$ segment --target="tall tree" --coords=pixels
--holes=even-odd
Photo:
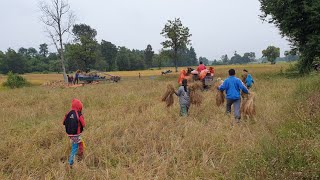
[[[71,57],[69,55],[69,59],[73,59],[77,62],[75,63],[82,64],[78,66],[80,69],[84,70],[88,68],[93,68],[94,64],[95,65],[96,61],[99,57],[98,56],[99,52],[98,51],[98,43],[96,40],[97,31],[89,26],[89,25],[84,24],[80,24],[80,25],[76,24],[75,26],[74,24],[72,31],[75,35],[75,39],[76,39],[80,40],[75,44],[70,45],[72,46],[76,46],[77,47],[72,50],[76,50]]]
[[[236,50],[233,57],[231,57],[230,62],[230,64],[242,64],[242,59],[241,55],[238,54]]]
[[[259,0],[261,4],[261,10],[263,13],[261,16],[262,20],[275,24],[279,29],[282,35],[287,37],[290,41],[292,45],[293,49],[297,49],[301,53],[301,57],[299,65],[301,73],[308,73],[312,68],[312,64],[315,58],[320,56],[320,30],[319,26],[320,22],[320,0]]]
[[[190,61],[188,65],[190,66],[194,66],[198,65],[197,55],[194,48],[191,46],[189,51],[188,52],[188,56],[190,59]]]
[[[154,53],[153,49],[152,51],[152,46],[149,44],[145,50],[144,54],[144,58],[146,66],[149,68],[153,67],[152,66],[153,59]]]
[[[100,44],[100,49],[102,57],[103,57],[107,64],[107,71],[112,71],[117,69],[116,64],[116,59],[118,51],[118,48],[113,43],[103,40],[102,40]]]
[[[209,65],[209,60],[205,57],[199,57],[199,62],[203,62],[204,65]]]
[[[41,44],[40,43],[39,50],[39,54],[43,57],[47,57],[48,53],[49,53],[48,49],[48,45],[45,43]]]
[[[4,62],[5,54],[1,51],[0,52],[0,73],[3,73],[3,69],[5,69],[5,68],[4,65],[5,67]]]
[[[192,36],[189,32],[189,28],[184,26],[183,25],[180,19],[181,18],[176,18],[172,21],[173,20],[168,20],[168,22],[165,26],[161,33],[167,40],[161,43],[163,46],[163,48],[170,48],[173,50],[174,54],[174,63],[176,70],[176,72],[178,72],[178,68],[177,64],[178,56],[177,58],[178,52],[178,50],[187,46],[191,42],[190,37]]]
[[[121,71],[126,71],[131,69],[130,62],[130,50],[125,47],[119,47],[118,54],[116,60],[118,68]]]
[[[81,37],[83,38],[95,40],[96,34],[97,36],[97,31],[89,26],[90,25],[82,24],[75,24],[73,27],[72,32],[75,38],[75,42],[77,42],[81,41]]]
[[[229,60],[230,61],[227,54],[225,56],[224,54],[221,58],[222,63],[225,64],[229,64]]]
[[[36,57],[38,53],[36,49],[31,47],[29,49],[28,47],[27,54],[29,57]]]
[[[65,66],[64,47],[64,35],[69,32],[75,20],[75,16],[71,10],[70,11],[70,6],[66,0],[50,0],[52,4],[46,3],[48,2],[42,1],[40,4],[40,9],[42,13],[42,17],[41,18],[42,22],[46,25],[46,30],[55,46],[57,50],[57,51],[60,55],[63,74],[65,82],[67,82],[66,70]]]
[[[266,57],[269,62],[271,62],[271,64],[275,64],[276,62],[276,58],[280,57],[280,48],[278,48],[274,46],[269,46],[268,48],[262,51],[263,57]]]

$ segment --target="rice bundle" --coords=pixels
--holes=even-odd
[[[255,115],[256,115],[254,100],[255,102],[255,96],[256,96],[254,92],[249,92],[251,93],[244,98],[242,103],[241,106],[241,113],[246,116],[253,117]]]
[[[217,90],[217,88],[223,84],[223,80],[220,79],[222,78],[218,78],[217,81],[214,86],[214,90],[215,88],[217,92],[216,93],[216,104],[219,108],[223,103],[224,105],[225,100],[225,96],[224,92]]]
[[[169,84],[167,86],[167,90],[163,96],[162,99],[163,102],[166,102],[167,107],[169,107],[173,105],[174,101],[173,95],[175,91],[173,85]]]
[[[190,103],[195,105],[200,106],[202,102],[203,98],[202,94],[201,96],[198,91],[202,89],[202,87],[203,87],[201,82],[197,82],[195,83],[194,83],[189,86],[190,96]]]
[[[189,85],[189,87],[190,93],[191,91],[202,90],[203,89],[203,85],[202,82],[198,82],[200,81],[193,83]]]
[[[225,99],[225,97],[224,92],[218,90],[216,94],[216,104],[219,108],[223,103],[224,105]]]

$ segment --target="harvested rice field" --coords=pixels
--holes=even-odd
[[[178,87],[178,73],[160,75],[162,70],[140,71],[142,78],[138,78],[139,71],[131,72],[111,72],[122,77],[120,83],[103,83],[72,88],[52,88],[39,85],[56,80],[61,80],[62,74],[28,74],[23,76],[35,86],[15,89],[0,88],[0,122],[2,126],[0,133],[1,138],[0,149],[0,179],[320,179],[320,168],[320,128],[320,101],[319,74],[313,74],[307,77],[297,77],[284,73],[289,64],[257,65],[243,66],[216,66],[216,78],[226,79],[229,68],[235,68],[237,72],[236,76],[240,77],[242,69],[246,68],[256,81],[252,90],[255,96],[255,116],[250,119],[242,119],[240,125],[230,125],[234,117],[225,115],[225,103],[218,107],[216,101],[216,89],[198,93],[203,97],[200,105],[191,105],[188,117],[180,117],[178,99],[174,94],[174,104],[168,107],[161,99],[167,88],[168,84],[172,84],[176,91]],[[72,169],[68,168],[67,160],[71,148],[62,121],[65,113],[70,110],[72,98],[79,98],[84,106],[83,110],[86,126],[82,136],[85,144],[84,160],[75,163]],[[2,76],[0,81],[4,81],[6,77]]]

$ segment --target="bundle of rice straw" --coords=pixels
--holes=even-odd
[[[216,97],[216,105],[219,107],[224,104],[225,100],[225,97],[224,92],[217,90]]]
[[[201,82],[198,82],[194,83],[189,86],[190,96],[190,103],[195,105],[200,106],[202,102],[203,98],[204,97],[200,94],[199,93],[199,89],[200,91],[203,87]]]
[[[189,90],[191,91],[202,90],[203,89],[203,85],[202,82],[198,81],[194,83],[191,83],[189,86]]]
[[[242,101],[241,108],[241,112],[244,116],[248,116],[252,118],[255,114],[256,116],[255,105],[254,103],[256,94],[254,92],[250,92],[250,94],[248,95],[244,95],[244,97]]]
[[[223,80],[220,79],[222,78],[218,78],[216,84],[215,82],[214,88],[216,91],[216,104],[219,108],[223,103],[224,105],[225,100],[225,96],[224,92],[217,90],[217,88],[223,84]]]
[[[169,107],[173,105],[174,101],[173,95],[175,91],[173,85],[169,84],[167,86],[167,90],[163,96],[162,99],[163,102],[166,102],[167,107]]]

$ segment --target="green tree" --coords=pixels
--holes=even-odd
[[[75,37],[75,39],[79,39],[78,43],[72,44],[68,44],[66,47],[66,55],[68,60],[69,70],[75,70],[80,69],[84,70],[88,68],[94,68],[95,65],[97,60],[99,61],[101,57],[99,57],[100,53],[98,48],[99,48],[97,41],[95,40],[95,36],[92,36],[93,34],[96,35],[96,30],[92,29],[90,26],[83,24],[79,25],[74,25],[73,33],[74,33]],[[103,63],[99,62],[100,66]],[[105,67],[101,67],[102,69],[104,68],[105,70]]]
[[[152,46],[149,44],[145,50],[144,55],[145,63],[148,68],[151,68],[152,66],[153,59],[154,53],[153,49],[152,51]]]
[[[28,47],[27,54],[28,56],[34,58],[32,57],[36,57],[38,54],[37,50],[35,48],[31,47],[29,49]]]
[[[203,62],[204,65],[209,65],[209,60],[205,57],[199,57],[199,62]]]
[[[28,55],[28,49],[27,49],[23,47],[22,47],[18,49],[18,53],[22,55],[23,56],[27,57]]]
[[[144,59],[144,53],[145,53],[144,51],[136,50],[131,50],[133,51],[129,51],[130,70],[141,70],[145,69],[146,65]]]
[[[164,50],[162,49],[156,57],[155,57],[153,62],[154,66],[156,66],[160,69],[162,68],[160,67],[168,66],[172,66],[172,51],[170,50]]]
[[[266,57],[269,62],[271,62],[271,64],[275,64],[276,62],[276,58],[280,57],[280,48],[278,48],[274,46],[269,46],[268,48],[262,51],[263,57]]]
[[[118,68],[121,71],[127,71],[131,69],[130,62],[130,50],[125,47],[119,47],[118,54],[116,60]]]
[[[320,0],[259,0],[261,4],[261,10],[263,13],[261,16],[262,20],[275,24],[279,29],[282,35],[286,37],[290,40],[293,49],[297,49],[301,54],[300,62],[299,67],[301,73],[306,73],[311,72],[313,60],[320,56],[320,30],[319,26],[320,22]]]
[[[221,62],[224,64],[229,64],[229,60],[230,61],[227,54],[225,56],[224,54],[221,58]]]
[[[14,72],[12,73],[17,73],[22,74],[26,72],[27,66],[26,60],[21,54],[17,53],[12,49],[9,48],[6,53],[4,57],[3,62],[2,73],[6,74],[10,71]]]
[[[189,51],[188,52],[188,56],[190,60],[188,66],[194,66],[198,65],[198,62],[197,55],[194,48],[191,46]]]
[[[102,40],[100,44],[100,49],[102,57],[103,57],[107,64],[107,71],[112,71],[117,69],[116,64],[116,59],[118,51],[118,49],[115,45],[110,42],[103,40]]]
[[[242,59],[241,55],[238,54],[236,50],[233,57],[232,56],[229,63],[232,64],[242,64]]]
[[[175,18],[173,21],[169,20],[168,21],[161,33],[167,40],[161,43],[163,46],[163,48],[171,48],[173,51],[174,59],[174,63],[176,70],[177,73],[178,71],[178,62],[177,64],[178,59],[177,54],[178,56],[178,50],[184,48],[189,44],[190,44],[190,37],[192,36],[189,32],[189,28],[184,26],[183,25],[180,19],[181,18]]]
[[[73,27],[72,32],[75,38],[75,42],[77,42],[81,41],[81,36],[82,38],[85,37],[86,39],[90,39],[95,40],[96,34],[97,36],[97,31],[89,26],[90,25],[82,24],[75,24]]]
[[[47,57],[48,53],[49,53],[48,49],[48,45],[45,43],[41,44],[40,43],[39,50],[39,54],[43,57]]]
[[[5,54],[1,51],[0,52],[0,73],[3,73],[4,63]]]
[[[245,52],[242,58],[242,63],[244,64],[252,62],[254,62],[256,57],[254,52],[247,52],[246,54]]]

